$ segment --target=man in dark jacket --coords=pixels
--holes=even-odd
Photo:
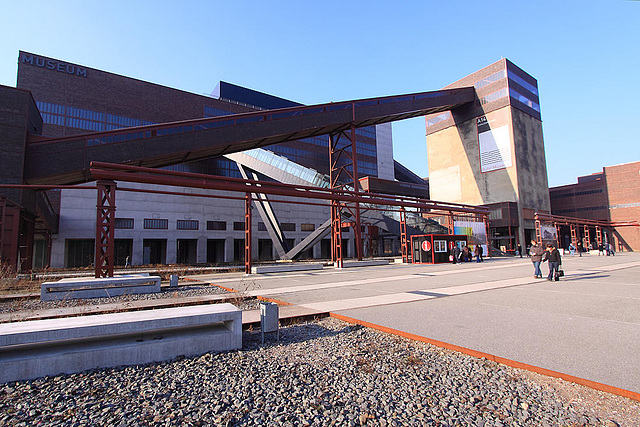
[[[460,258],[461,254],[461,250],[459,246],[456,244],[455,243],[452,249],[451,254],[453,257],[453,262],[454,264],[459,263],[461,262]]]
[[[559,281],[559,268],[562,263],[560,254],[558,250],[550,244],[547,244],[547,252],[545,256],[544,260],[549,262],[549,274],[547,277],[547,281]]]
[[[545,252],[541,245],[538,245],[537,241],[533,240],[531,242],[530,252],[531,260],[534,266],[534,278],[542,278],[542,273],[540,267],[542,261],[542,257]]]

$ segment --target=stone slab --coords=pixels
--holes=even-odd
[[[200,306],[182,307],[134,312],[105,314],[89,316],[0,324],[0,383],[82,371],[90,369],[164,361],[180,356],[192,356],[214,351],[227,351],[242,348],[242,312],[230,303]]]
[[[157,276],[142,275],[123,275],[106,278],[69,278],[60,280],[56,282],[45,282],[41,284],[41,300],[46,301],[70,299],[80,299],[110,297],[128,294],[134,294],[153,293],[160,292],[161,284],[161,278]]]
[[[299,271],[316,270],[323,270],[323,263],[281,263],[283,264],[278,264],[255,266],[251,269],[252,274],[276,273],[285,272]]]
[[[344,260],[342,269],[343,268],[361,267],[372,266],[389,265],[389,260],[385,259],[386,260],[376,260],[354,261],[345,261]]]

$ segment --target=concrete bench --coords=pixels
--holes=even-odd
[[[179,356],[192,356],[212,352],[235,350],[242,347],[242,312],[232,304],[218,304],[98,315],[0,324],[0,383],[29,379],[66,373],[75,373],[90,369],[128,365],[134,365],[169,360]]]
[[[388,265],[390,260],[386,259],[381,259],[379,260],[374,260],[352,261],[343,261],[343,268],[362,267],[371,266]]]
[[[111,297],[120,295],[131,294],[153,293],[160,292],[161,280],[159,276],[140,275],[123,275],[106,278],[69,278],[60,280],[56,282],[46,282],[41,284],[41,301],[72,299]]]
[[[268,273],[287,272],[297,271],[318,270],[323,270],[323,263],[278,263],[280,264],[275,264],[256,266],[252,267],[251,272],[253,274],[263,274]]]

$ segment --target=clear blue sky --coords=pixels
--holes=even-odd
[[[505,56],[538,80],[550,186],[574,183],[578,176],[601,171],[602,167],[640,159],[640,1],[611,0],[595,1],[366,1],[330,0],[316,1],[188,1],[30,1],[0,0],[0,84],[15,86],[18,51],[23,50],[196,93],[209,95],[220,79],[307,104],[436,90]],[[395,158],[422,176],[427,176],[425,121],[421,118],[393,124]]]

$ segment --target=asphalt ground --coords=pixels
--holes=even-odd
[[[330,268],[320,271],[253,275],[223,274],[193,276],[200,280],[254,295],[294,304],[299,312],[329,312],[336,316],[452,348],[460,347],[465,352],[514,362],[537,371],[558,373],[572,380],[610,387],[620,392],[630,391],[634,399],[640,396],[640,253],[619,253],[611,257],[592,255],[562,257],[566,275],[558,282],[534,279],[532,263],[526,258],[487,259],[484,263],[421,265],[392,264],[388,266],[360,267],[339,270]],[[543,264],[543,274],[549,271]]]

